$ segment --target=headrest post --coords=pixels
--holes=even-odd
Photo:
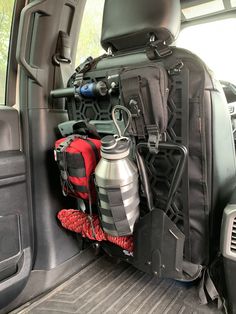
[[[155,42],[156,41],[156,37],[155,34],[151,34],[150,38],[150,42]]]
[[[108,46],[107,53],[110,57],[111,56],[113,55],[113,50],[111,46],[109,48]]]

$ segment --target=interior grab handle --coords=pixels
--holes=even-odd
[[[40,13],[48,16],[52,14],[51,13],[53,8],[52,4],[55,1],[45,0],[37,0],[24,7],[21,13],[20,20],[18,37],[16,53],[16,57],[18,62],[24,69],[30,77],[34,80],[40,85],[42,86],[43,78],[44,71],[41,69],[28,63],[27,59],[27,55],[30,53],[27,51],[29,40],[31,36],[29,36],[30,27],[32,19],[35,13]]]

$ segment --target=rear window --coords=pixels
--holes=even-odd
[[[13,12],[14,2],[14,0],[0,0],[0,105],[6,104],[5,103],[5,98],[6,80],[7,68],[8,54],[10,38],[11,25]]]

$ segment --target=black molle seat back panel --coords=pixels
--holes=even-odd
[[[168,118],[167,141],[184,145],[188,150],[188,159],[181,183],[170,207],[166,208],[170,186],[179,158],[178,152],[166,149],[160,151],[158,155],[152,155],[146,151],[145,159],[151,182],[152,191],[154,195],[155,206],[165,211],[169,217],[185,235],[185,244],[184,255],[185,259],[196,264],[209,264],[209,247],[213,249],[217,241],[210,242],[211,234],[220,229],[221,217],[225,202],[233,189],[234,185],[228,186],[227,182],[232,182],[236,178],[234,148],[230,126],[230,119],[225,108],[224,97],[217,105],[212,103],[213,94],[221,95],[222,91],[214,84],[207,68],[199,58],[185,50],[173,48],[173,54],[162,60],[167,70],[183,61],[183,67],[180,74],[169,75],[169,84],[170,92],[168,102]],[[81,104],[77,101],[68,105],[70,119],[93,119],[110,120],[112,107],[120,103],[118,95],[112,95],[102,99],[83,100]],[[93,81],[106,80],[109,75],[118,74],[124,66],[138,65],[150,62],[142,52],[126,55],[106,58],[99,63],[96,70],[86,73],[85,81]],[[219,147],[224,147],[225,153],[231,157],[222,162],[222,150],[219,154]],[[227,135],[222,136],[220,120],[224,123],[227,130]],[[215,202],[219,197],[224,198],[224,202]],[[224,167],[231,170],[224,172]]]

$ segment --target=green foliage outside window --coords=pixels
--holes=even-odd
[[[0,0],[0,105],[4,104],[5,100],[5,93],[6,73],[7,67],[8,51],[9,47],[10,33],[12,18],[14,0]]]
[[[104,4],[104,0],[87,0],[86,5],[83,16],[81,27],[79,40],[78,45],[76,61],[76,66],[85,60],[88,56],[97,57],[105,52],[104,51],[100,44],[102,21]]]
[[[97,57],[105,52],[100,45],[100,41],[102,22],[102,16],[104,4],[104,0],[87,0],[83,18],[82,23],[77,53],[76,61],[75,63],[77,67],[80,63],[89,56]],[[4,104],[5,100],[5,90],[7,65],[9,45],[12,17],[14,2],[14,0],[0,0],[0,105]]]

